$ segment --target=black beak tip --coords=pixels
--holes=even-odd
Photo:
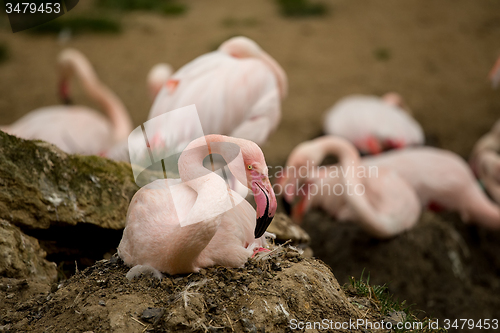
[[[257,219],[256,227],[254,232],[255,238],[260,238],[265,232],[273,219],[274,216],[268,216],[266,213],[265,215]]]

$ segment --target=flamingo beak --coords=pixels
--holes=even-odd
[[[372,155],[376,155],[382,152],[382,148],[379,142],[375,137],[371,136],[366,141],[369,153]]]
[[[275,195],[270,182],[267,176],[263,177],[260,175],[253,175],[254,180],[252,182],[252,192],[254,193],[255,201],[257,205],[257,216],[255,232],[254,231],[255,238],[260,238],[265,232],[267,228],[271,222],[275,214],[277,207],[277,203]]]
[[[296,205],[292,207],[291,217],[294,222],[300,225],[302,223],[303,219],[304,216],[308,209],[308,202],[307,198],[309,197],[308,188],[309,190],[309,184],[306,183],[304,195],[300,197],[300,199]]]

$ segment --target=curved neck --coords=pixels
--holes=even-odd
[[[262,52],[259,56],[259,59],[263,61],[271,70],[275,76],[278,84],[281,99],[283,99],[287,96],[288,90],[288,82],[286,74],[284,70],[275,59],[265,52],[261,51]]]
[[[351,143],[344,139],[336,137],[329,136],[318,139],[318,145],[325,155],[330,154],[337,156],[339,159],[339,163],[341,168],[340,177],[343,181],[344,185],[344,189],[343,194],[345,199],[349,204],[358,218],[357,221],[366,229],[376,234],[380,230],[376,227],[383,224],[382,218],[374,208],[368,199],[367,189],[364,187],[369,182],[363,182],[357,175],[359,171],[360,161],[359,153]]]
[[[113,128],[113,138],[115,143],[126,140],[132,129],[132,122],[128,113],[125,107],[121,101],[108,87],[101,83],[91,65],[85,57],[77,51],[63,53],[60,63],[63,79],[68,79],[69,73],[75,73],[81,82],[86,93],[101,106],[109,118]]]
[[[221,135],[209,135],[199,138],[193,141],[185,148],[180,157],[178,162],[179,170],[179,175],[183,182],[188,182],[212,174],[222,181],[222,178],[218,176],[203,166],[203,161],[209,154],[218,154],[222,156],[231,172],[242,184],[248,184],[240,148],[235,139]],[[194,182],[191,186],[195,191],[201,183]]]

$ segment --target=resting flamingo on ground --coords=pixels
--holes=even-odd
[[[500,119],[494,125],[490,132],[481,137],[475,145],[470,158],[470,165],[477,177],[491,197],[498,203],[500,203],[500,126]],[[500,57],[499,57],[492,69],[489,75],[491,81],[494,88],[496,88],[500,81]]]
[[[492,229],[500,229],[500,208],[488,199],[477,184],[471,171],[465,162],[457,155],[449,151],[430,147],[415,147],[402,150],[396,150],[373,156],[365,157],[360,161],[365,167],[375,166],[380,169],[391,170],[395,171],[415,192],[422,207],[426,207],[459,212],[464,222],[474,222],[481,226]],[[307,150],[308,158],[318,165],[322,158],[321,147],[310,146]],[[327,204],[333,209],[337,207],[332,215],[343,207],[343,202],[330,202],[325,204],[325,208],[328,212]],[[295,180],[291,177],[286,177],[281,183],[288,183]],[[284,196],[288,203],[292,203],[294,196]],[[295,155],[294,160],[300,160],[301,157]],[[303,214],[305,210],[299,208],[299,213]]]
[[[300,197],[300,201],[294,210],[293,216],[295,221],[300,221],[304,213],[312,207],[320,207],[332,215],[342,220],[350,220],[359,223],[364,229],[375,237],[384,238],[391,237],[411,228],[418,220],[421,208],[418,198],[410,185],[391,169],[381,167],[376,170],[376,175],[372,175],[366,172],[356,148],[348,141],[340,137],[330,136],[325,136],[299,145],[291,154],[287,163],[287,167],[299,168],[305,166],[310,166],[309,172],[312,177],[308,177],[304,186],[297,187],[296,177],[290,177],[281,183],[287,195],[284,200],[289,200],[303,188],[304,192]],[[327,154],[336,155],[340,161],[338,166],[320,167],[312,165],[319,165]]]
[[[86,93],[93,99],[100,104],[107,117],[92,109],[85,106],[60,105],[40,108],[29,113],[10,125],[3,127],[2,130],[10,134],[26,139],[38,139],[54,144],[67,153],[75,153],[89,155],[98,154],[118,143],[126,140],[132,129],[132,123],[125,107],[118,97],[106,86],[99,80],[91,65],[84,55],[75,49],[66,49],[60,53],[58,60],[61,76],[60,90],[61,96],[65,101],[69,101],[68,92],[68,81],[75,73],[82,83]]]
[[[281,116],[281,99],[285,97],[287,90],[287,77],[280,65],[255,42],[245,37],[234,37],[223,43],[218,50],[198,57],[178,70],[168,81],[158,95],[149,115],[148,119],[188,105],[195,104],[197,108],[204,134],[220,134],[250,140],[262,145],[278,124]],[[168,128],[158,129],[159,135],[163,133],[176,133],[168,136],[176,142],[165,142],[166,147],[177,146],[180,141],[188,143],[192,139],[185,133],[189,133],[190,118],[183,121],[182,129],[176,121],[171,122]]]
[[[381,98],[375,96],[353,95],[343,98],[328,110],[324,122],[324,132],[328,135],[337,135],[345,138],[355,145],[363,154],[377,154],[385,150],[423,144],[424,138],[423,130],[416,120],[411,116],[411,112],[399,94],[391,92],[386,94]]]
[[[222,265],[228,267],[241,267],[254,252],[265,243],[264,234],[276,211],[276,199],[268,177],[268,169],[262,152],[256,144],[250,141],[218,135],[209,135],[192,141],[181,154],[179,161],[180,179],[163,179],[157,180],[142,188],[135,194],[128,209],[126,226],[118,250],[119,255],[127,265],[134,266],[127,276],[131,279],[135,274],[145,271],[156,272],[155,276],[162,276],[157,271],[173,274],[196,272],[201,268],[216,265]],[[228,189],[223,179],[216,174],[203,167],[203,159],[210,154],[219,154],[228,162],[228,166],[232,173],[254,193],[257,206],[257,210],[235,192]],[[242,160],[234,157],[240,155]]]

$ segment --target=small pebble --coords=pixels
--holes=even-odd
[[[102,306],[105,306],[106,304],[104,300],[99,300],[98,304]]]

